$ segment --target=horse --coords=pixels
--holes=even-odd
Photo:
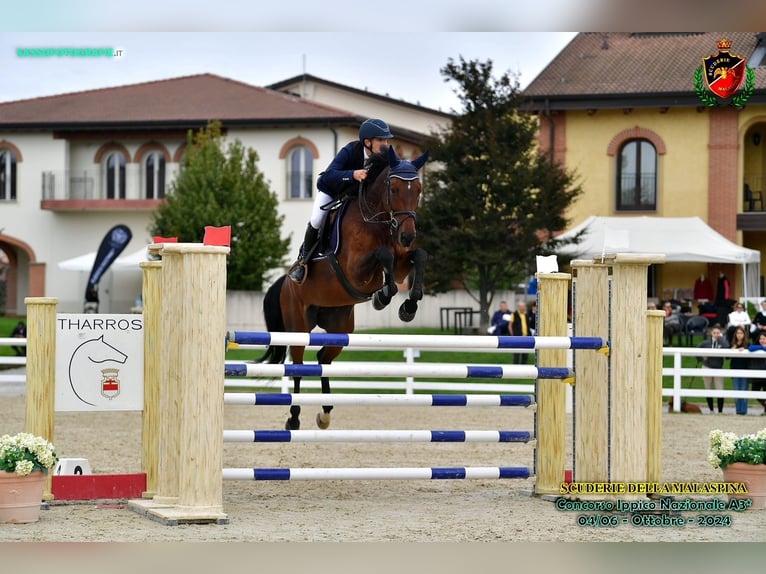
[[[353,196],[327,216],[324,230],[333,227],[332,240],[324,232],[319,248],[310,261],[306,280],[300,285],[283,275],[270,286],[264,297],[263,310],[268,331],[309,332],[318,326],[328,332],[349,333],[354,331],[354,305],[372,300],[373,308],[383,310],[397,292],[397,282],[402,283],[412,272],[412,284],[407,298],[399,308],[398,316],[404,322],[412,321],[423,296],[423,284],[427,253],[416,245],[416,211],[422,189],[418,171],[426,163],[428,151],[413,161],[401,160],[390,146],[387,152],[372,156],[366,184],[359,187],[355,202]],[[287,346],[271,345],[257,362],[282,363],[286,360]],[[341,346],[324,346],[316,353],[319,364],[329,364],[343,351]],[[292,405],[285,427],[288,431],[300,429],[300,405]],[[327,429],[330,424],[331,405],[324,405],[315,421],[320,429]],[[290,346],[290,355],[295,364],[303,363],[305,346]],[[324,375],[321,379],[322,393],[330,394],[330,379]],[[294,393],[299,393],[301,377],[294,377]]]

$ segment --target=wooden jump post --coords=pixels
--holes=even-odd
[[[664,262],[664,255],[617,254],[591,261],[572,261],[574,335],[598,336],[610,341],[609,354],[575,352],[575,369],[576,373],[574,431],[574,480],[580,482],[636,482],[661,481],[661,400],[662,323],[654,313],[647,320],[647,271],[650,264]]]
[[[152,498],[156,495],[158,487],[158,467],[160,458],[158,437],[160,436],[160,410],[158,409],[161,383],[160,376],[162,344],[161,329],[161,318],[158,313],[143,313],[144,335],[144,406],[142,414],[142,469],[146,474],[146,491],[141,495],[145,498]],[[142,300],[144,308],[153,309],[161,309],[162,299],[162,263],[158,261],[144,261],[139,264],[143,272],[142,283]]]
[[[56,311],[58,299],[50,297],[26,297],[25,302],[27,309],[27,341],[26,392],[25,428],[27,432],[43,438],[50,442],[54,442],[55,400],[56,334]],[[45,501],[53,500],[52,487],[52,473],[48,473],[43,497]]]
[[[161,296],[144,298],[146,328],[156,330],[146,335],[160,341],[159,438],[156,492],[154,498],[130,501],[129,507],[165,524],[193,523],[228,523],[228,516],[223,512],[222,493],[223,404],[226,324],[226,255],[230,252],[227,246],[181,243],[164,243],[149,246],[149,252],[161,256]]]
[[[534,493],[539,495],[558,494],[561,483],[564,479],[565,463],[566,386],[561,380],[539,379],[535,381],[537,409],[535,415],[535,434],[537,441],[535,452],[535,472],[536,478]],[[562,273],[538,273],[538,335],[543,336],[567,336],[567,295],[569,290],[570,274]],[[537,360],[539,367],[560,367],[567,364],[567,351],[556,349],[539,349]]]

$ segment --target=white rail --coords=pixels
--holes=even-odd
[[[705,389],[701,378],[706,376],[754,378],[759,379],[766,378],[766,370],[756,369],[709,369],[700,366],[696,368],[682,367],[682,357],[687,356],[702,358],[708,356],[716,356],[724,358],[745,357],[749,359],[766,358],[766,352],[733,351],[729,349],[702,349],[695,347],[665,347],[662,355],[673,357],[673,366],[662,368],[663,377],[672,377],[673,387],[663,389],[663,397],[672,397],[674,410],[680,411],[682,397],[712,397],[758,399],[766,399],[766,391],[744,391]],[[417,391],[481,392],[486,393],[533,392],[534,388],[529,384],[453,382],[416,380],[411,376],[402,381],[378,381],[370,380],[348,381],[334,381],[333,386],[337,389],[396,390],[411,394]],[[289,392],[293,381],[288,377],[277,379],[226,379],[226,387],[231,389],[259,387],[264,388],[279,388],[282,393]],[[22,373],[5,374],[0,370],[0,383],[24,383],[27,377]],[[0,356],[0,364],[21,367],[26,366],[26,357]],[[403,363],[415,363],[420,354],[420,349],[406,348],[403,352]],[[26,339],[11,338],[0,338],[0,346],[26,346]],[[532,352],[531,350],[511,349],[491,349],[480,351],[486,353],[505,353]],[[319,380],[305,379],[301,384],[304,389],[321,389]],[[684,388],[684,378],[699,379],[699,388]],[[361,347],[349,347],[343,353],[380,349]],[[467,349],[445,348],[439,352],[465,352]],[[257,345],[241,347],[264,348]]]

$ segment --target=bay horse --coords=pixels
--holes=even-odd
[[[389,146],[387,152],[372,156],[366,184],[360,187],[354,202],[352,197],[339,209],[327,215],[325,229],[332,227],[335,245],[328,245],[328,233],[324,233],[320,248],[310,261],[306,280],[300,286],[283,275],[265,292],[263,307],[268,332],[310,332],[316,325],[332,333],[352,333],[354,329],[354,305],[371,300],[376,311],[385,308],[397,291],[397,285],[412,273],[412,284],[407,298],[399,308],[398,317],[407,323],[413,319],[423,295],[423,282],[427,253],[416,246],[416,211],[422,188],[418,171],[427,161],[428,151],[413,161],[401,160]],[[286,360],[287,347],[272,345],[257,362],[282,363]],[[342,346],[324,346],[317,353],[318,364],[329,364],[342,352]],[[288,431],[300,429],[300,405],[292,405],[285,427]],[[325,405],[315,419],[320,429],[329,428],[332,405]],[[303,364],[305,346],[290,346],[290,353],[294,364]],[[321,379],[322,393],[330,393],[330,379],[324,375]],[[294,377],[294,393],[299,393],[301,377]]]

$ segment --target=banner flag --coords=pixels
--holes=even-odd
[[[103,239],[97,253],[85,291],[86,311],[97,312],[98,300],[98,285],[103,275],[117,258],[123,251],[132,238],[132,233],[128,227],[119,223],[110,230]],[[95,303],[95,310],[93,307]]]

